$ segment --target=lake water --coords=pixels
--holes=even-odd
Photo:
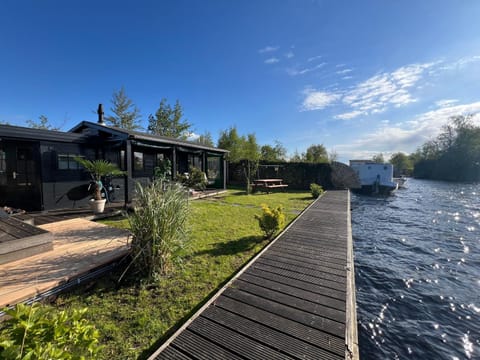
[[[409,179],[405,189],[401,189],[389,198],[378,198],[352,195],[352,221],[355,256],[360,355],[362,359],[480,359],[480,184],[457,184]]]

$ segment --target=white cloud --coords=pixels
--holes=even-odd
[[[293,58],[295,56],[293,52],[291,51],[290,51],[284,55],[286,56],[284,57],[289,58]]]
[[[280,60],[279,59],[275,57],[272,57],[267,59],[263,62],[266,64],[271,64],[278,63]]]
[[[364,112],[357,110],[352,111],[334,116],[335,119],[345,120],[349,120],[356,117],[361,115],[365,113]]]
[[[200,136],[201,135],[194,133],[196,132],[190,132],[187,137],[187,140],[192,141],[193,141],[197,140]]]
[[[444,99],[442,100],[436,101],[435,104],[438,107],[449,107],[453,105],[459,101],[455,99]]]
[[[347,68],[345,69],[344,69],[336,71],[336,74],[343,75],[343,74],[347,74],[353,71],[352,69]]]
[[[421,64],[413,64],[401,67],[390,73],[385,72],[375,75],[364,81],[359,83],[351,89],[345,92],[342,100],[345,104],[353,109],[350,113],[354,114],[355,109],[359,115],[363,113],[378,113],[388,109],[389,106],[400,107],[416,101],[416,100],[409,91],[412,87],[420,81],[425,71],[433,66],[436,63],[425,63]]]
[[[319,91],[312,89],[307,89],[303,92],[306,96],[303,102],[302,106],[302,110],[306,111],[323,109],[331,105],[337,101],[341,97],[338,94],[330,92],[323,91]]]
[[[321,59],[323,57],[320,55],[316,56],[314,56],[307,59],[307,62],[310,62]]]
[[[325,66],[328,63],[323,62],[312,67],[300,69],[295,68],[291,68],[287,69],[287,73],[292,76],[303,75],[312,72],[321,68]]]
[[[346,76],[342,77],[342,80],[348,80],[354,78],[351,76]]]
[[[412,120],[403,123],[391,124],[387,121],[382,121],[380,125],[371,132],[362,136],[358,136],[356,140],[351,141],[347,144],[336,145],[336,149],[339,155],[342,159],[367,158],[382,152],[387,159],[393,153],[401,151],[409,153],[414,151],[426,141],[433,138],[439,134],[443,126],[448,123],[451,116],[475,113],[480,113],[480,101],[471,103],[445,107],[419,114]],[[476,124],[480,125],[480,115],[478,114],[472,119]]]
[[[267,46],[263,48],[258,50],[258,52],[262,54],[264,53],[268,53],[273,52],[278,50],[280,48],[277,46]]]

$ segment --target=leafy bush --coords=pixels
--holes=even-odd
[[[310,186],[310,190],[313,198],[317,198],[324,193],[323,187],[317,184],[313,183]]]
[[[0,359],[7,359],[73,359],[95,359],[97,354],[101,347],[98,342],[99,332],[83,317],[88,309],[68,311],[53,311],[49,307],[36,304],[30,306],[19,304],[12,309],[4,310],[9,318],[0,324]]]
[[[187,231],[187,223],[189,214],[187,190],[179,183],[170,183],[165,186],[161,181],[155,181],[145,187],[137,183],[137,193],[135,211],[129,215],[129,223],[133,234],[132,247],[133,266],[146,275],[149,279],[153,279],[160,275],[166,274],[172,267],[176,261],[180,260],[179,253],[185,246],[188,240]]]
[[[201,191],[205,190],[208,182],[206,174],[199,169],[195,167],[190,167],[188,174],[181,175],[177,175],[177,180],[181,182],[186,187]]]
[[[171,180],[172,172],[172,165],[170,159],[166,158],[162,160],[154,170],[154,177],[156,180],[165,181]]]
[[[285,215],[281,206],[272,209],[268,205],[262,204],[262,216],[256,215],[255,214],[255,218],[259,221],[259,225],[261,229],[264,233],[266,238],[270,239],[281,229],[282,229],[285,223]]]

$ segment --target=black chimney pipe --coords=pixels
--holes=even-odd
[[[98,116],[98,124],[103,125],[105,125],[104,119],[103,116],[104,116],[103,105],[100,103],[98,106],[97,112]]]

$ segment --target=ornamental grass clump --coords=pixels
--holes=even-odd
[[[321,185],[315,184],[317,183],[312,183],[310,186],[310,190],[313,198],[317,198],[324,193],[324,191]]]
[[[96,359],[100,349],[103,347],[99,345],[99,332],[84,317],[87,309],[67,311],[56,311],[52,308],[35,303],[31,305],[17,304],[14,308],[5,310],[8,319],[0,323],[0,359],[25,359],[62,359],[66,360],[81,359]]]
[[[133,268],[144,274],[150,280],[154,280],[159,276],[167,274],[180,259],[180,251],[186,247],[188,239],[187,227],[189,214],[188,195],[185,188],[177,183],[164,184],[160,181],[153,181],[148,187],[137,184],[136,203],[134,211],[129,217],[130,228],[133,235],[131,247]]]
[[[272,239],[277,232],[282,229],[285,223],[285,215],[281,206],[279,206],[276,208],[270,208],[268,205],[264,204],[262,206],[262,215],[255,215],[255,217],[258,221],[261,229],[264,233],[266,239]]]

